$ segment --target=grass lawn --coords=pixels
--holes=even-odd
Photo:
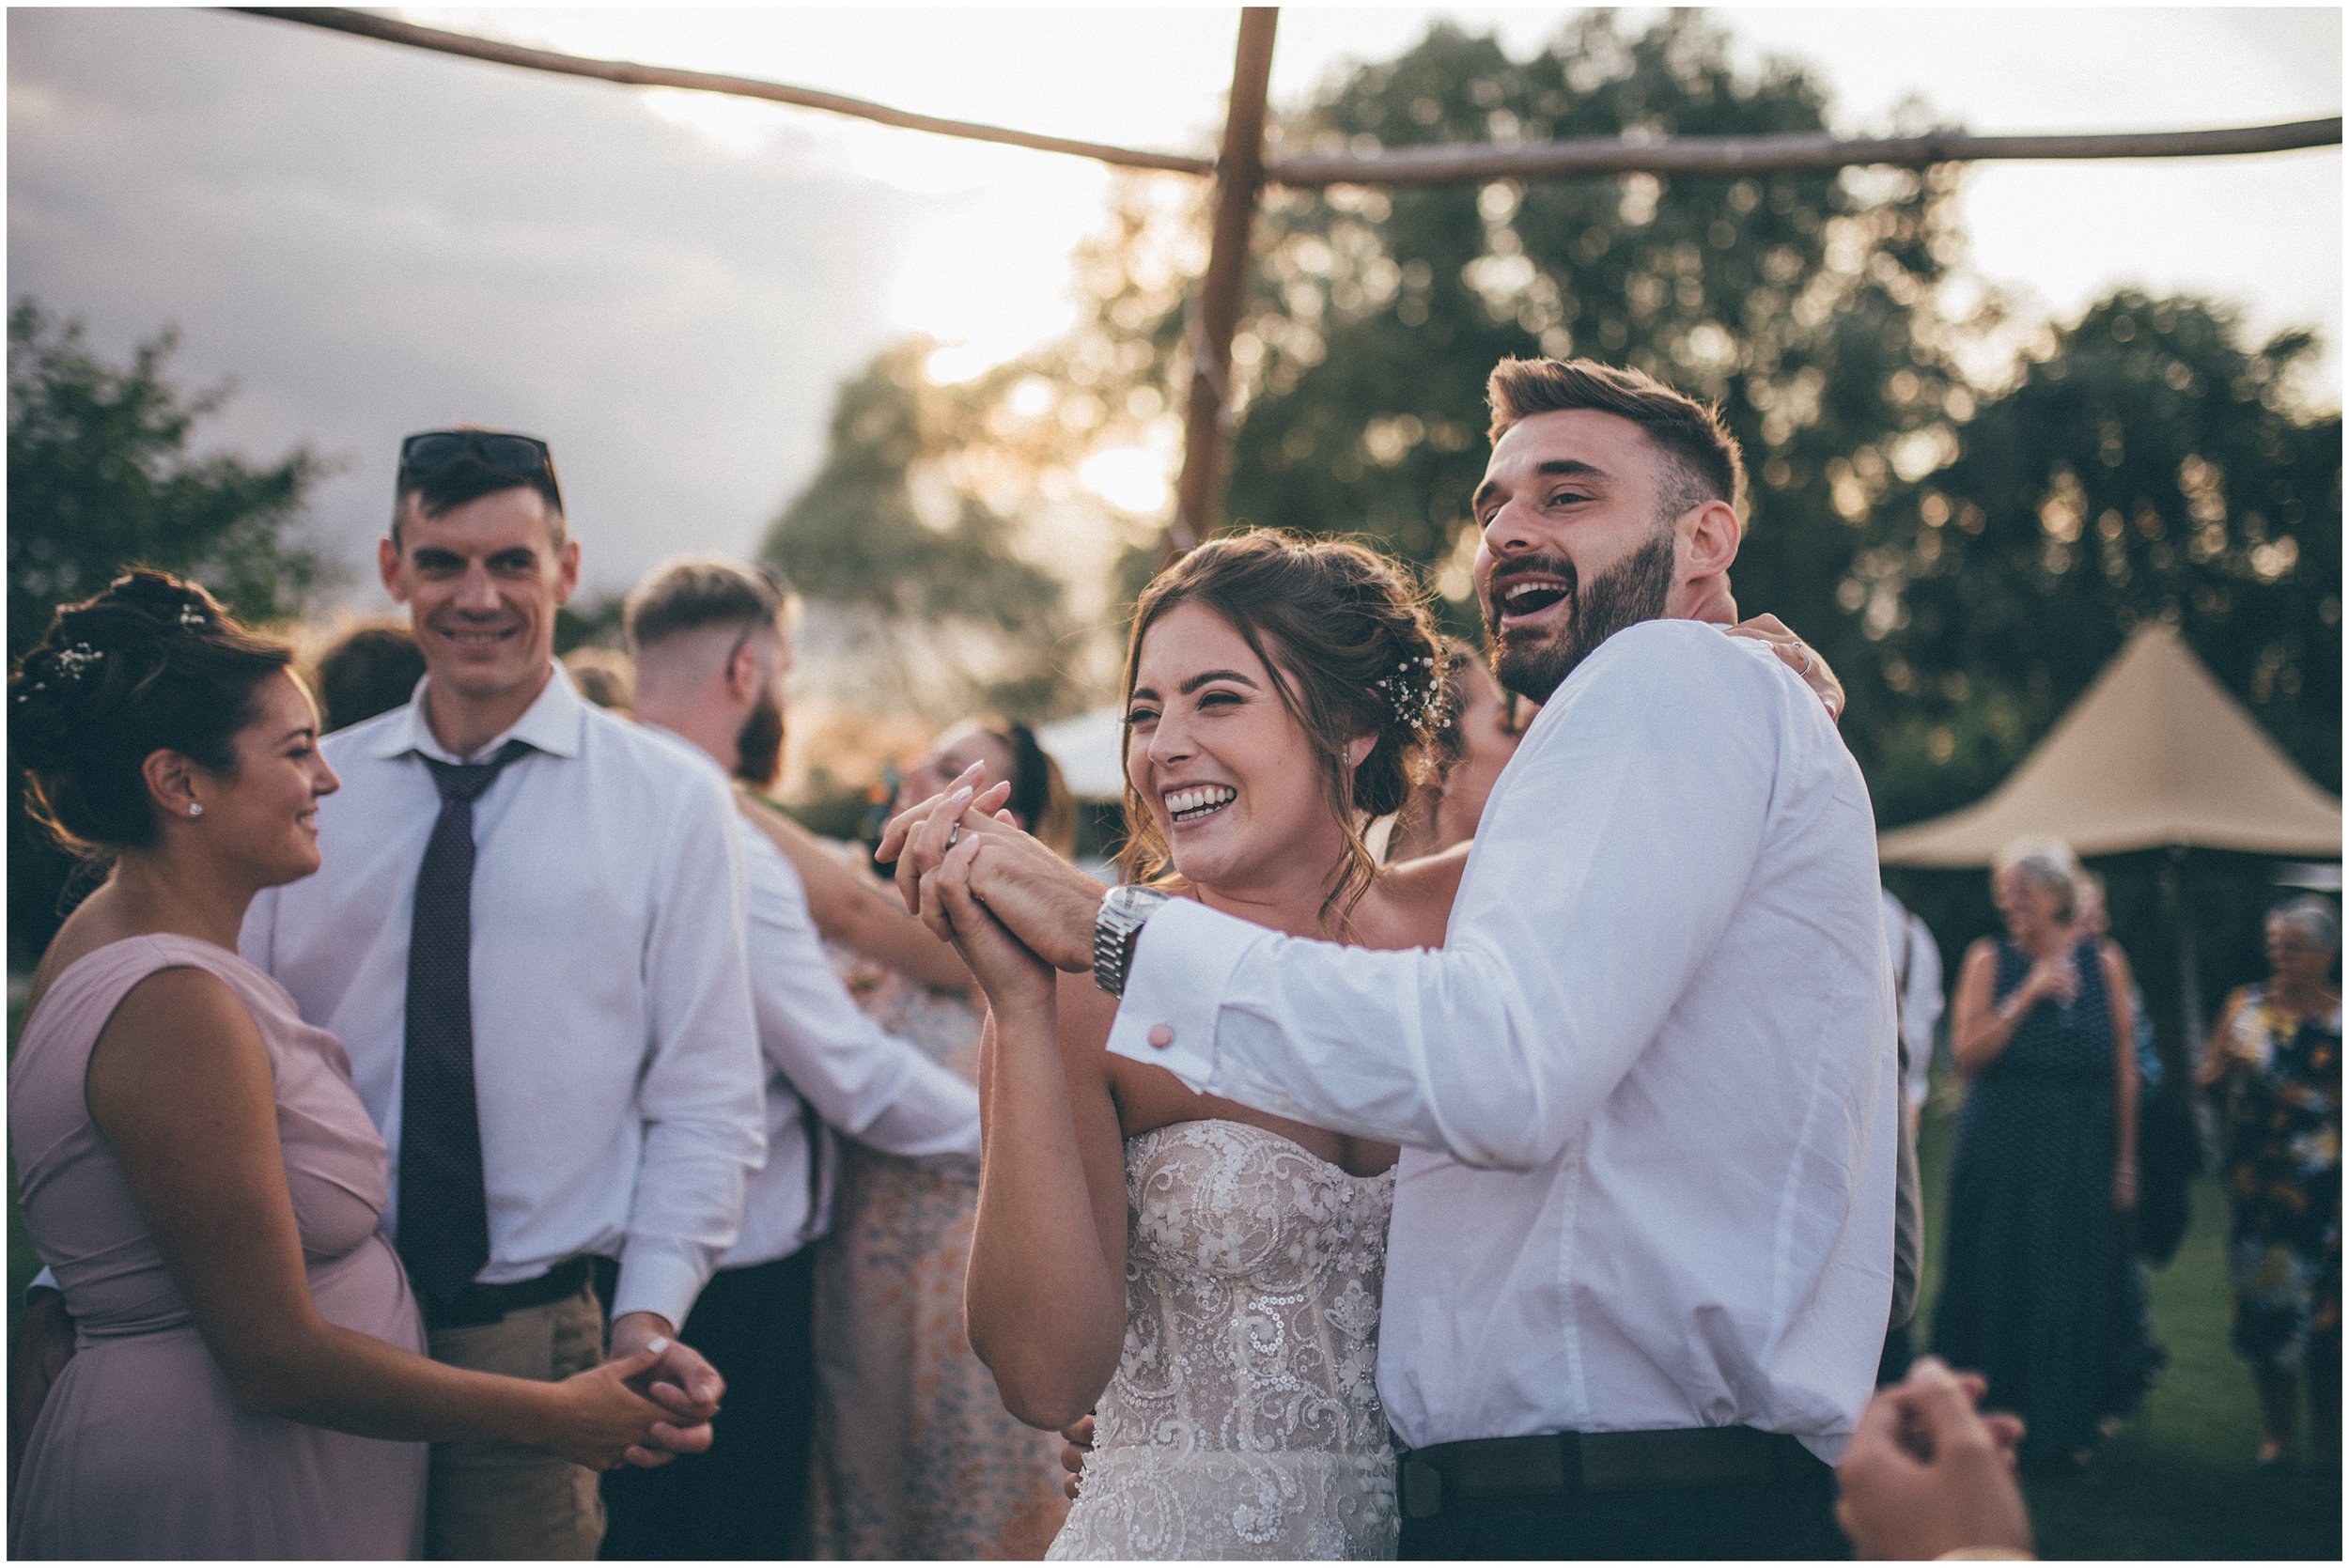
[[[2341,1560],[2341,1475],[2262,1475],[2251,1464],[2259,1440],[2256,1407],[2248,1371],[2227,1345],[2229,1308],[2223,1256],[2224,1206],[2216,1184],[2205,1178],[2194,1191],[2192,1227],[2172,1265],[2154,1276],[2153,1312],[2171,1359],[2160,1381],[2128,1428],[2084,1475],[2031,1483],[2028,1489],[2042,1556],[2061,1559]],[[1948,1115],[1929,1110],[1921,1140],[1929,1237],[1937,1237],[1951,1127]],[[8,1186],[8,1283],[11,1313],[37,1265],[23,1235],[11,1170]],[[1935,1298],[1938,1247],[1929,1245],[1921,1297],[1928,1307]],[[12,1047],[21,1009],[9,1008],[8,1037]]]
[[[2086,1473],[2026,1485],[2042,1556],[2062,1559],[2341,1560],[2341,1476],[2262,1475],[2251,1463],[2261,1437],[2248,1369],[2228,1347],[2229,1302],[2223,1254],[2224,1202],[2215,1181],[2205,1177],[2193,1190],[2191,1228],[2172,1264],[2153,1276],[2153,1308],[2157,1332],[2170,1352],[2170,1364],[2132,1421]],[[1943,1185],[1952,1117],[1929,1115],[1921,1140],[1929,1238],[1939,1237]],[[1929,1244],[1922,1301],[1931,1307],[1938,1250]]]

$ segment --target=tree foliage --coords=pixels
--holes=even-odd
[[[1270,193],[1256,232],[1257,267],[1235,356],[1237,404],[1224,514],[1235,520],[1368,535],[1430,571],[1456,629],[1470,630],[1468,499],[1484,468],[1483,381],[1503,355],[1581,354],[1637,366],[1718,405],[1750,464],[1748,532],[1733,579],[1743,609],[1776,612],[1828,654],[1851,691],[1844,728],[1888,824],[1935,815],[1978,800],[2022,758],[2145,617],[2165,617],[2321,784],[2340,781],[2340,423],[2295,410],[2286,383],[2310,345],[2300,334],[2250,349],[2223,307],[2120,294],[2058,329],[1997,385],[1969,380],[1957,354],[2009,320],[2000,299],[1963,309],[1945,286],[1963,256],[1944,170],[1613,179]],[[1579,20],[1530,60],[1441,23],[1398,59],[1360,68],[1276,129],[1283,147],[1330,151],[1548,137],[1760,134],[1826,130],[1827,91],[1798,69],[1733,70],[1724,32],[1699,13],[1672,12],[1637,32],[1604,11]],[[1150,180],[1132,180],[1109,236],[1080,270],[1097,304],[1091,338],[1066,350],[1093,396],[1119,410],[1121,371],[1147,413],[1174,401],[1188,373],[1184,285],[1201,259],[1165,237],[1204,226]],[[2242,858],[2202,857],[2190,875],[2210,977],[2240,978],[2264,875]],[[2123,937],[2167,944],[2152,863],[2115,865],[2114,914]],[[1953,945],[1989,923],[1976,877],[1963,888],[1907,888]],[[1129,561],[1128,588],[1148,569],[1149,551]],[[1914,109],[1894,131],[1927,128]]]
[[[1749,528],[1733,578],[1742,609],[1778,613],[1829,657],[1852,695],[1843,728],[1889,825],[1956,809],[1996,786],[2147,617],[2166,618],[2321,784],[2340,784],[2340,419],[2298,408],[2289,383],[2310,349],[2305,334],[2250,347],[2224,306],[2121,293],[2055,325],[2001,377],[1968,375],[1992,333],[2027,324],[1992,290],[1972,305],[1950,284],[1964,256],[1952,202],[1958,170],[1623,178],[1267,193],[1235,357],[1226,519],[1368,536],[1427,571],[1455,630],[1470,631],[1469,499],[1485,465],[1484,380],[1507,354],[1579,354],[1639,367],[1718,405],[1750,461]],[[1597,136],[1754,135],[1827,130],[1825,85],[1782,63],[1739,71],[1719,24],[1683,10],[1634,28],[1604,10],[1580,17],[1529,59],[1444,23],[1395,59],[1359,67],[1272,128],[1282,151],[1366,151],[1420,145]],[[1007,373],[1044,390],[1033,417],[1043,440],[1174,455],[1190,366],[1190,281],[1204,272],[1206,187],[1169,176],[1124,179],[1108,228],[1077,257],[1089,319]],[[2191,875],[2210,978],[2239,978],[2265,875],[2246,858],[2201,857]],[[2113,866],[2115,922],[2123,938],[2164,941],[2152,861]],[[1963,891],[1904,886],[1952,946],[1989,924],[1987,903],[1970,874]],[[1159,559],[1158,534],[1136,527],[1113,594],[1130,598]],[[959,441],[966,460],[999,440],[984,420]],[[1929,130],[1924,111],[1905,109],[1890,132]]]
[[[2139,623],[2167,620],[2310,776],[2338,791],[2341,767],[2341,426],[2339,417],[2297,412],[2288,380],[2315,346],[2304,332],[2249,348],[2232,313],[2203,302],[2122,291],[2097,303],[2016,366],[2013,380],[1960,429],[1954,459],[1886,507],[1850,598],[1883,608],[1890,626],[1875,666],[1890,699],[1856,714],[1880,764],[1874,784],[1888,821],[1970,800],[1993,787],[2096,676]]]
[[[298,614],[327,573],[320,555],[293,536],[292,526],[326,465],[304,445],[264,467],[231,455],[194,456],[187,450],[195,427],[227,400],[228,386],[185,395],[166,378],[177,335],[168,330],[137,347],[127,368],[110,365],[86,349],[79,322],[58,323],[31,300],[14,305],[8,322],[8,610],[11,656],[37,643],[54,606],[96,592],[129,564],[143,563],[201,581],[241,618],[266,623]]]
[[[921,369],[930,345],[913,339],[885,351],[839,391],[824,466],[772,526],[761,551],[806,598],[830,610],[891,704],[942,720],[984,706],[1028,714],[1050,710],[1066,689],[1059,660],[1068,632],[1062,579],[1019,553],[1016,520],[989,501],[984,481],[963,458],[1017,371],[1000,373],[972,387],[939,387],[927,383]]]
[[[1719,404],[1752,459],[1751,534],[1735,577],[1741,598],[1812,629],[1848,619],[1832,598],[1858,543],[1846,517],[1863,513],[1897,471],[1937,451],[1965,399],[1929,302],[1955,246],[1945,226],[1946,176],[1825,174],[1662,179],[1652,177],[1271,194],[1258,229],[1259,264],[1237,355],[1246,399],[1233,445],[1227,517],[1371,536],[1434,573],[1459,629],[1474,626],[1463,567],[1472,546],[1467,503],[1484,465],[1483,381],[1502,356],[1585,354],[1639,367]],[[1825,129],[1826,91],[1802,71],[1776,64],[1749,78],[1729,64],[1726,35],[1694,12],[1673,12],[1636,35],[1599,11],[1579,20],[1533,58],[1515,60],[1496,41],[1440,24],[1398,60],[1362,67],[1279,131],[1283,147],[1358,151],[1439,143],[1612,135],[1754,134]],[[1112,326],[1181,303],[1143,280],[1112,278],[1101,315]],[[1149,327],[1170,387],[1180,386],[1179,328],[1163,314]]]
[[[327,468],[307,447],[297,447],[272,465],[257,467],[228,454],[196,458],[187,450],[196,426],[225,403],[227,387],[185,395],[166,376],[176,336],[167,331],[137,347],[127,367],[111,365],[86,349],[79,322],[59,323],[28,299],[14,305],[8,320],[8,638],[12,660],[40,640],[56,605],[93,594],[131,564],[148,564],[201,581],[241,618],[268,623],[295,615],[328,574],[320,557],[292,534],[311,487]],[[54,933],[71,862],[28,820],[13,792],[8,806],[10,951],[13,960],[29,962]]]

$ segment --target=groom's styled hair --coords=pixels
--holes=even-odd
[[[1659,494],[1668,519],[1709,500],[1721,500],[1739,511],[1745,472],[1739,444],[1713,407],[1699,402],[1634,369],[1613,367],[1593,360],[1502,359],[1488,378],[1487,394],[1491,413],[1488,439],[1496,443],[1518,421],[1544,412],[1589,410],[1616,415],[1638,425],[1667,459]]]

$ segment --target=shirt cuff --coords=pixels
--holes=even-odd
[[[1250,950],[1273,933],[1189,899],[1175,898],[1158,908],[1143,924],[1107,1047],[1114,1053],[1171,1071],[1194,1092],[1204,1092],[1214,1075],[1216,1022],[1235,970]]]
[[[654,1242],[631,1241],[625,1249],[609,1314],[614,1321],[631,1312],[647,1312],[659,1314],[679,1332],[710,1271],[699,1257]]]

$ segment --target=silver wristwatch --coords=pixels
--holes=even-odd
[[[1170,896],[1163,891],[1129,884],[1113,887],[1102,900],[1097,917],[1094,943],[1094,974],[1097,987],[1112,996],[1122,996],[1140,931],[1148,918]]]

